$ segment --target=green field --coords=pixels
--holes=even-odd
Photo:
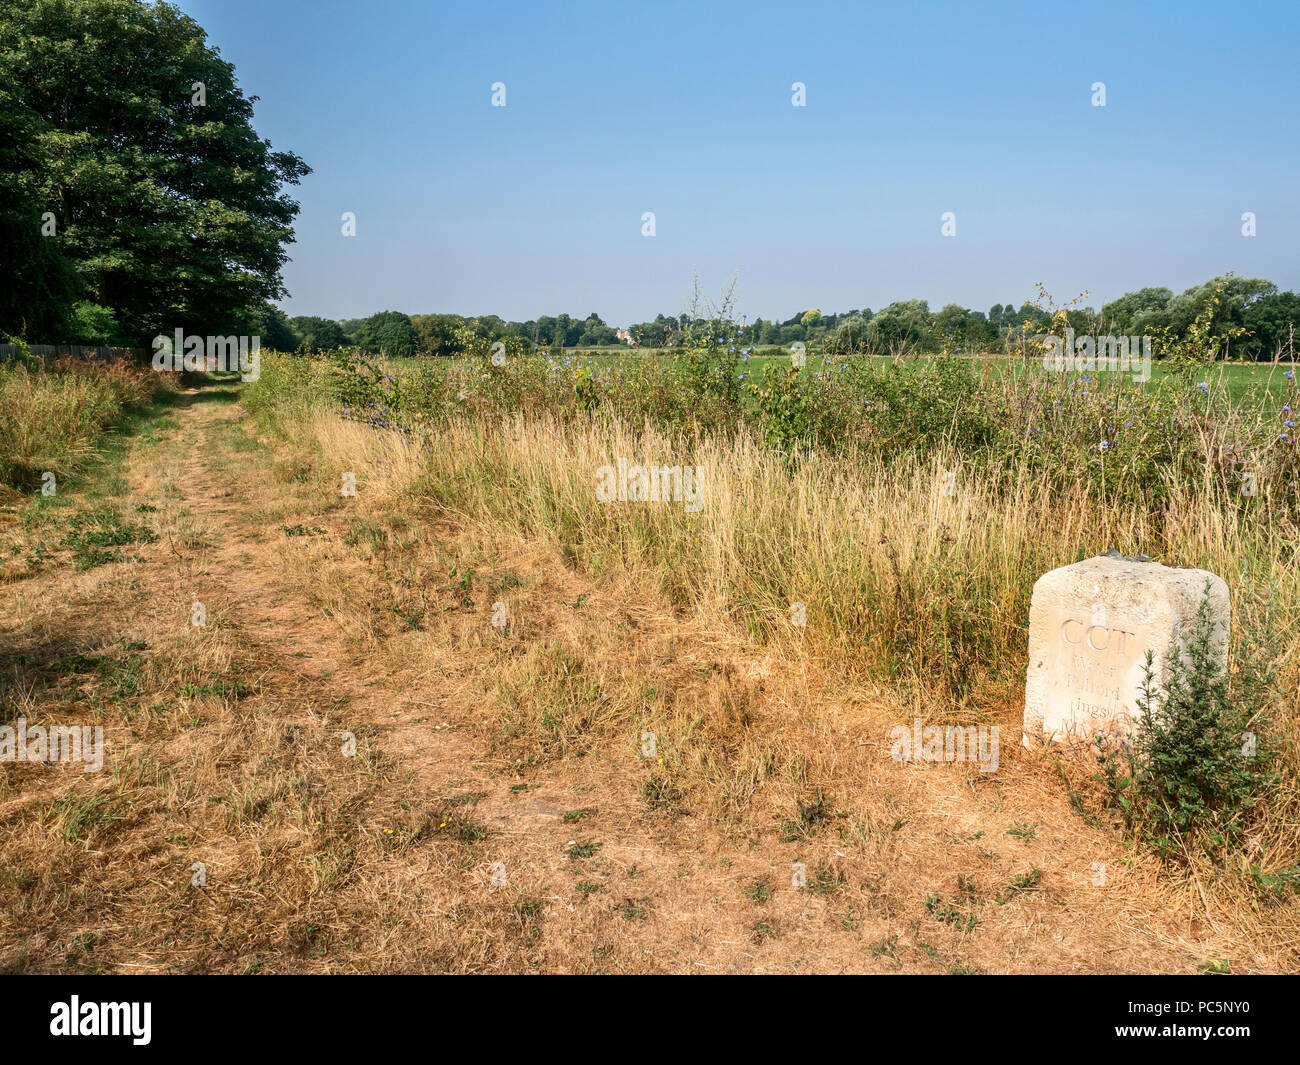
[[[1288,381],[1285,373],[1296,370],[1293,364],[1218,362],[1206,366],[1195,379],[1206,382],[1212,405],[1252,403],[1264,410],[1280,410],[1280,397]],[[642,348],[574,348],[566,349],[561,359],[574,365],[598,368],[617,365],[633,359],[657,358],[669,362],[674,356],[661,350]],[[746,383],[761,384],[767,367],[778,364],[790,365],[791,355],[780,348],[765,348],[740,363]],[[967,358],[983,363],[995,375],[1045,374],[1039,362],[1005,355],[974,355]],[[826,365],[834,369],[852,361],[868,360],[876,365],[896,361],[892,356],[810,356],[806,363],[806,372],[819,373]],[[425,356],[389,360],[392,365],[404,369],[428,365]],[[1171,376],[1173,371],[1154,360],[1151,370],[1151,383],[1155,384]],[[940,356],[909,356],[910,361],[923,362]],[[551,355],[539,354],[530,358],[551,359]],[[1095,376],[1112,377],[1110,371]],[[1081,376],[1073,370],[1068,376]],[[1120,374],[1130,379],[1132,374]]]

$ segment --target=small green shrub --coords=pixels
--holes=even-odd
[[[1142,690],[1136,705],[1143,714],[1132,739],[1098,736],[1096,743],[1101,770],[1098,778],[1105,784],[1111,805],[1119,811],[1133,836],[1165,858],[1189,859],[1196,848],[1216,857],[1241,837],[1246,817],[1272,776],[1268,768],[1272,758],[1257,736],[1263,725],[1265,691],[1256,682],[1264,679],[1257,673],[1233,688],[1218,659],[1222,636],[1213,617],[1207,588],[1182,654],[1171,656],[1168,680],[1158,693],[1154,688],[1154,656],[1147,652]]]
[[[813,411],[815,400],[810,401],[800,368],[773,363],[766,367],[762,387],[750,386],[755,398],[755,406],[764,443],[775,450],[792,452],[799,446],[813,444],[815,423]]]

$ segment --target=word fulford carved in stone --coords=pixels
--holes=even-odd
[[[1115,552],[1048,572],[1036,582],[1031,599],[1023,742],[1035,738],[1049,741],[1090,740],[1099,732],[1131,732],[1141,714],[1139,707],[1146,651],[1154,652],[1154,691],[1166,682],[1171,654],[1181,653],[1208,585],[1221,662],[1226,666],[1230,602],[1226,583],[1211,572],[1125,558]]]

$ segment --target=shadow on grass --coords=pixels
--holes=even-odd
[[[187,371],[180,375],[179,382],[182,392],[161,392],[155,401],[156,405],[167,407],[184,408],[194,403],[228,403],[236,401],[239,395],[241,382],[238,374],[211,374]],[[190,388],[198,391],[189,392]]]

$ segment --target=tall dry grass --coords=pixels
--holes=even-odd
[[[106,426],[118,419],[128,407],[147,400],[162,383],[160,376],[121,360],[109,363],[85,364],[66,358],[50,369],[33,369],[17,364],[0,364],[0,483],[18,489],[32,489],[47,470],[61,476],[75,469],[94,452],[97,441]]]
[[[990,679],[1017,683],[1023,671],[1028,603],[1034,581],[1047,570],[1114,548],[1174,565],[1204,568],[1223,575],[1238,594],[1265,593],[1278,610],[1293,617],[1300,590],[1295,544],[1273,527],[1254,523],[1214,498],[1215,486],[1170,479],[1165,514],[1101,502],[1084,487],[1055,492],[1031,477],[1010,475],[997,480],[966,469],[959,454],[885,461],[870,452],[791,465],[746,435],[725,442],[705,437],[689,447],[651,428],[600,420],[574,426],[522,414],[494,424],[458,421],[425,438],[378,432],[318,408],[305,424],[331,467],[357,471],[358,483],[388,498],[415,494],[469,522],[504,526],[516,535],[557,545],[589,568],[615,567],[652,576],[678,607],[759,637],[835,654],[964,700]],[[703,508],[691,514],[683,503],[600,502],[596,494],[598,469],[621,458],[635,464],[703,467]],[[1292,620],[1279,664],[1293,681],[1298,672]],[[791,624],[793,603],[805,604],[806,626]]]
[[[862,448],[789,460],[742,426],[726,437],[681,435],[600,415],[578,421],[528,413],[457,418],[418,432],[378,430],[298,397],[279,421],[282,431],[305,438],[333,473],[355,472],[360,496],[379,509],[424,504],[496,539],[541,542],[596,576],[610,571],[651,581],[682,616],[763,642],[783,655],[884,684],[934,721],[1011,718],[1022,700],[1032,585],[1043,572],[1113,549],[1172,565],[1203,568],[1224,576],[1234,596],[1233,650],[1265,633],[1277,672],[1268,742],[1281,756],[1283,775],[1269,805],[1274,814],[1264,832],[1274,859],[1300,861],[1296,691],[1300,688],[1297,624],[1300,614],[1300,560],[1288,529],[1242,507],[1209,461],[1202,476],[1189,476],[1186,464],[1163,472],[1158,502],[1103,498],[1086,483],[1051,487],[1031,471],[970,465],[953,449],[890,457]],[[702,509],[692,514],[682,502],[602,502],[597,495],[598,470],[621,460],[634,465],[702,467]],[[261,408],[276,420],[274,402]]]

